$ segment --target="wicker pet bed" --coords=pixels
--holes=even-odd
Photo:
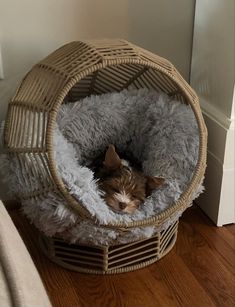
[[[176,239],[178,219],[181,214],[192,202],[202,182],[206,165],[206,149],[207,133],[196,94],[184,80],[169,61],[122,40],[99,40],[95,41],[73,42],[60,48],[36,65],[32,69],[25,77],[9,105],[5,126],[4,135],[5,147],[20,168],[16,176],[25,182],[28,190],[19,196],[23,203],[40,203],[47,195],[57,195],[66,206],[63,214],[71,214],[78,217],[79,223],[88,224],[93,224],[95,229],[103,228],[107,232],[117,231],[121,234],[131,233],[137,229],[146,229],[150,227],[155,227],[154,235],[149,238],[135,239],[124,244],[116,243],[108,245],[86,243],[70,245],[60,238],[58,233],[56,238],[41,237],[41,245],[45,253],[54,261],[66,267],[80,271],[95,273],[113,273],[129,271],[142,267],[154,262],[166,254],[173,246]],[[198,157],[194,172],[189,183],[179,198],[163,212],[150,217],[133,221],[112,220],[112,222],[102,223],[75,197],[62,177],[55,158],[55,132],[57,128],[57,119],[63,103],[74,102],[89,96],[122,91],[124,89],[140,89],[142,88],[165,93],[171,98],[191,107],[197,123],[199,140]],[[52,205],[60,210],[60,205],[56,200]]]

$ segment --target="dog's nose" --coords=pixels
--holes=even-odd
[[[127,204],[122,202],[120,202],[119,205],[120,209],[123,210],[126,208]]]

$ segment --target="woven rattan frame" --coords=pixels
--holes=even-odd
[[[178,220],[165,230],[158,233],[150,238],[136,241],[125,244],[110,246],[99,246],[75,244],[69,244],[58,238],[48,238],[41,234],[40,233],[39,241],[41,249],[48,258],[59,265],[67,269],[80,272],[94,274],[110,274],[123,273],[143,268],[154,263],[166,255],[173,247],[177,238]]]
[[[93,94],[98,94],[120,90],[131,87],[138,88],[144,87],[163,91],[169,95],[174,96],[183,103],[190,104],[197,120],[200,137],[199,156],[193,177],[187,188],[182,194],[179,200],[161,214],[147,219],[126,224],[119,222],[105,225],[123,230],[133,227],[152,225],[160,226],[167,219],[172,217],[179,211],[183,211],[189,204],[204,175],[206,164],[206,154],[207,132],[200,108],[198,97],[192,89],[169,61],[123,40],[92,40],[94,41],[72,42],[58,49],[33,67],[25,77],[9,105],[5,126],[4,139],[7,150],[19,160],[26,183],[30,175],[38,179],[37,189],[33,187],[29,193],[20,195],[21,199],[40,198],[46,191],[54,191],[62,195],[68,205],[75,210],[83,218],[93,219],[87,210],[70,194],[57,171],[53,147],[53,134],[59,109],[63,102],[74,100]]]

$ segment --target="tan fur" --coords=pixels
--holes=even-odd
[[[103,163],[105,169],[106,175],[104,178],[100,178],[99,183],[100,188],[103,190],[104,194],[103,196],[107,204],[114,210],[119,212],[128,213],[134,213],[137,208],[144,202],[145,198],[151,194],[151,192],[164,182],[163,178],[152,177],[150,176],[146,176],[142,173],[138,171],[122,165],[121,160],[115,150],[115,146],[110,144],[105,156],[105,160]]]

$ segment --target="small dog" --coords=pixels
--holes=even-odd
[[[106,202],[114,211],[131,214],[144,202],[145,198],[149,196],[152,192],[155,189],[164,183],[164,179],[145,175],[139,171],[130,167],[128,161],[120,159],[119,155],[116,153],[114,145],[109,145],[109,146],[106,152],[104,162],[103,160],[103,165],[96,174],[96,176],[99,180],[98,182],[100,189],[104,192],[103,197]]]

